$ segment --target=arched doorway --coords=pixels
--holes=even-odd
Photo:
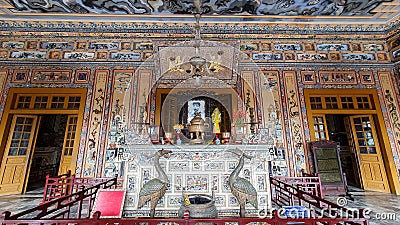
[[[201,107],[201,114],[205,122],[206,126],[205,143],[215,138],[215,134],[212,133],[212,121],[211,116],[216,107],[218,108],[221,114],[221,119],[220,128],[221,132],[231,132],[231,120],[232,112],[237,104],[237,94],[230,89],[223,88],[218,90],[202,89],[157,89],[156,94],[156,119],[155,124],[159,125],[161,129],[161,135],[164,136],[166,132],[173,132],[173,126],[176,124],[182,124],[184,128],[183,130],[184,140],[185,142],[190,136],[187,129],[187,126],[193,117],[193,110],[192,103],[198,103]]]

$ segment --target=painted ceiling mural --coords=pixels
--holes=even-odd
[[[392,0],[373,0],[371,1],[363,0],[266,0],[203,0],[202,13],[209,15],[249,15],[264,16],[268,15],[279,16],[369,16],[375,14],[371,11],[383,2],[392,2]],[[9,9],[14,13],[63,13],[92,14],[193,14],[194,9],[193,0],[6,0],[13,8]]]

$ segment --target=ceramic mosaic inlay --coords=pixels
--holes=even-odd
[[[281,108],[282,107],[281,102],[275,99],[280,99],[281,93],[278,71],[270,70],[263,70],[259,72],[258,81],[260,85],[259,92],[260,90],[260,97],[261,101],[259,103],[261,107],[259,107],[265,110],[259,110],[263,123],[258,130],[260,137],[260,143],[278,146],[282,151],[280,155],[276,154],[275,155],[275,151],[269,151],[270,156],[274,157],[275,161],[280,161],[280,165],[285,165],[280,167],[275,167],[275,170],[271,170],[272,174],[277,175],[284,175],[288,174],[288,168],[286,165],[286,151],[285,152],[286,143],[284,143],[283,120],[283,114]],[[256,167],[257,168],[264,165],[261,164]],[[269,165],[270,168],[273,168],[272,165]]]
[[[99,143],[102,131],[102,123],[104,116],[104,111],[106,94],[108,79],[109,71],[96,71],[95,78],[95,84],[93,88],[94,90],[92,102],[91,113],[88,131],[88,142],[85,149],[85,156],[83,175],[85,177],[94,177],[97,167],[97,162],[99,157],[98,153],[99,153],[100,143]]]
[[[302,79],[301,79],[303,84],[316,84],[316,78],[315,71],[301,71],[300,74]]]
[[[317,44],[317,50],[326,51],[343,51],[341,50],[345,51],[349,50],[349,46],[345,44]]]
[[[137,192],[132,192],[137,186],[141,187],[148,181],[157,176],[155,169],[154,171],[152,156],[155,152],[154,148],[158,149],[163,148],[171,149],[173,152],[169,158],[160,158],[160,162],[162,167],[168,176],[170,181],[170,186],[164,198],[166,204],[156,206],[160,210],[176,210],[180,207],[182,199],[182,192],[184,187],[186,193],[206,193],[211,194],[213,191],[217,197],[217,204],[222,210],[226,210],[230,207],[234,206],[237,211],[238,207],[237,202],[230,192],[228,181],[229,175],[236,166],[238,162],[238,158],[233,154],[226,151],[231,146],[211,146],[206,149],[202,149],[195,145],[187,145],[184,151],[167,145],[161,146],[153,146],[132,146],[130,150],[133,155],[133,163],[137,166],[138,170],[134,171],[128,168],[126,176],[130,179],[126,186],[128,196],[137,196]],[[240,176],[248,180],[253,183],[260,196],[264,196],[269,201],[268,189],[269,185],[268,174],[268,158],[273,158],[263,149],[268,149],[268,146],[255,145],[246,147],[254,157],[250,160],[246,161]],[[137,215],[138,212],[136,206],[131,204],[125,206],[125,210],[131,215]],[[254,164],[261,165],[256,168],[253,167]],[[144,210],[148,209],[149,205],[147,205]],[[133,200],[138,197],[132,197]]]
[[[40,48],[45,49],[57,49],[68,50],[72,50],[74,47],[74,42],[43,42],[40,44]]]
[[[95,53],[89,52],[68,52],[64,53],[64,59],[74,59],[83,60],[90,59],[94,59],[95,55]]]
[[[363,44],[363,47],[365,51],[382,51],[384,50],[384,46],[380,44]]]
[[[151,89],[153,85],[153,71],[149,70],[141,70],[139,71],[138,72],[138,83],[135,102],[135,108],[132,108],[134,117],[133,118],[135,122],[136,120],[136,125],[143,127],[145,123],[149,122],[148,107],[148,101],[151,91]]]
[[[297,58],[300,60],[306,60],[304,61],[315,60],[327,60],[328,58],[327,54],[297,54]]]
[[[10,57],[12,58],[25,59],[45,59],[46,57],[46,52],[29,52],[23,51],[25,52],[12,52]]]
[[[77,70],[75,71],[75,75],[74,82],[76,83],[87,84],[89,82],[90,74],[91,76],[91,71],[89,70]]]
[[[384,97],[387,110],[388,118],[391,122],[392,126],[389,126],[394,132],[395,143],[393,143],[392,149],[397,151],[392,153],[393,154],[398,170],[400,167],[399,151],[400,145],[400,117],[398,100],[397,102],[394,97],[395,95],[392,87],[392,82],[390,77],[390,73],[386,72],[379,72],[379,80],[382,87],[382,93]]]
[[[22,39],[19,41],[4,41],[1,47],[6,50],[13,48],[26,49],[25,53],[19,52],[7,53],[9,52],[0,53],[0,57],[12,59],[16,60],[26,58],[42,61],[46,59],[57,60],[62,58],[73,60],[94,60],[98,59],[105,60],[143,61],[153,56],[154,47],[152,42],[125,42],[118,39],[112,42],[104,42],[100,41],[88,42],[84,42],[73,40],[67,42],[33,41],[27,41]],[[317,44],[315,49],[314,43],[307,42],[300,44],[283,44],[278,40],[271,40],[276,43],[258,41],[241,43],[240,50],[250,57],[243,57],[239,60],[248,61],[251,59],[255,61],[292,61],[297,60],[304,61],[308,61],[312,60],[321,61],[331,60],[339,62],[343,59],[351,61],[360,61],[377,62],[388,61],[390,57],[387,52],[381,52],[383,44],[367,42],[363,44],[351,44],[351,49],[349,44]],[[163,53],[164,47],[160,47],[160,54],[167,55],[165,61],[160,61],[161,65],[168,64],[160,68],[166,67],[171,75],[165,74],[160,75],[168,75],[169,80],[180,76],[183,80],[182,73],[176,73],[177,71],[181,72],[187,70],[182,64],[188,61],[193,52],[186,46],[184,51],[188,53],[188,57],[174,52]],[[231,68],[226,63],[231,61],[230,57],[230,53],[226,54],[226,49],[216,48],[216,52],[204,51],[208,52],[205,56],[212,64],[210,68],[217,68],[216,75],[221,79],[228,79],[229,74],[218,72],[224,67]],[[30,50],[36,48],[39,42],[40,54]],[[71,52],[75,47],[83,51],[77,52]],[[362,51],[363,49],[365,53],[354,53],[351,51]],[[294,51],[298,54],[289,53]],[[166,71],[162,68],[161,73]],[[341,53],[332,53],[336,51]]]
[[[337,72],[333,71],[319,71],[319,80],[321,84],[356,84],[357,82],[355,71],[341,71]]]
[[[302,131],[302,123],[301,119],[299,102],[298,97],[299,96],[298,92],[297,81],[295,72],[289,71],[285,71],[284,74],[285,83],[285,87],[286,92],[285,94],[287,103],[289,119],[290,134],[288,134],[291,138],[291,147],[294,151],[295,157],[294,161],[296,164],[296,170],[297,174],[300,174],[302,169],[305,169],[306,165],[305,164],[305,147],[303,143],[304,138]]]
[[[372,54],[343,54],[343,59],[346,60],[375,60],[375,56]]]
[[[31,83],[36,83],[70,83],[72,74],[72,71],[68,70],[47,71],[43,70],[44,71],[35,70],[32,73]]]
[[[141,55],[140,53],[132,52],[114,52],[110,53],[110,55],[111,60],[112,59],[127,60],[131,59],[132,60],[139,60],[141,59]]]
[[[29,70],[14,70],[13,73],[12,78],[12,82],[15,83],[25,83],[27,80],[29,76]]]
[[[361,79],[361,84],[370,85],[376,84],[375,83],[375,79],[373,73],[373,71],[359,71],[360,81]]]
[[[252,54],[252,59],[255,60],[282,60],[283,58],[282,54],[263,53],[256,53]]]
[[[394,51],[393,50],[392,55],[394,59],[398,59],[400,56],[400,49]]]
[[[301,44],[275,44],[274,47],[275,50],[288,51],[294,51],[298,50],[296,51],[302,50],[302,48]]]
[[[80,13],[137,14],[156,13],[160,15],[170,13],[165,19],[177,12],[186,13],[191,20],[170,24],[163,22],[134,22],[130,23],[107,21],[91,22],[33,21],[1,21],[0,25],[4,39],[1,43],[0,56],[5,63],[9,61],[19,65],[4,65],[10,72],[4,74],[3,87],[88,87],[88,95],[80,151],[78,158],[77,174],[83,176],[100,176],[111,177],[116,174],[123,178],[127,192],[126,209],[139,215],[147,215],[148,203],[143,211],[137,211],[137,193],[144,184],[157,175],[148,156],[152,155],[155,150],[165,146],[153,146],[142,140],[141,146],[132,148],[123,146],[134,137],[140,139],[127,129],[130,124],[141,124],[140,130],[146,134],[146,124],[154,124],[155,97],[148,95],[154,83],[154,77],[163,79],[160,88],[172,88],[188,77],[188,61],[194,54],[194,49],[186,46],[179,41],[192,39],[192,5],[177,1],[174,9],[159,0],[153,1],[141,0],[128,7],[118,9],[92,2],[99,7],[82,7]],[[260,207],[269,204],[267,193],[269,173],[284,176],[304,168],[305,161],[303,144],[307,139],[307,118],[305,110],[300,107],[302,99],[302,88],[373,88],[382,89],[388,111],[388,131],[393,130],[398,142],[398,90],[391,82],[391,74],[376,74],[377,68],[392,69],[392,60],[400,59],[400,51],[395,44],[389,49],[382,31],[390,30],[391,36],[399,22],[389,24],[378,23],[374,25],[340,24],[327,25],[313,24],[303,27],[296,24],[242,23],[205,23],[203,27],[204,37],[223,43],[228,46],[213,46],[201,52],[208,59],[207,69],[214,69],[217,78],[237,89],[246,103],[247,89],[252,89],[249,95],[249,105],[254,106],[258,103],[256,111],[258,139],[259,146],[246,146],[246,150],[253,152],[257,156],[247,163],[240,176],[250,180],[261,194],[258,199]],[[188,150],[169,146],[174,152],[170,158],[161,160],[171,182],[166,195],[158,206],[160,210],[176,209],[180,207],[183,187],[191,192],[216,193],[216,204],[224,210],[237,209],[237,201],[230,193],[227,181],[230,173],[237,164],[237,158],[222,156],[224,145],[211,151],[202,149]],[[227,13],[244,13],[254,15],[323,15],[373,15],[372,9],[383,1],[369,1],[368,5],[320,1],[307,4],[296,2],[273,3],[254,1],[226,1],[206,12],[215,15]],[[28,0],[17,7],[7,9],[9,13],[40,10],[53,13],[59,2],[50,0],[50,7],[34,6]],[[236,83],[236,75],[244,71],[252,71],[241,75],[247,84]],[[2,104],[3,108],[8,89],[2,89]],[[28,60],[36,65],[34,69],[23,65]],[[77,13],[67,5],[61,11]],[[300,33],[291,39],[286,35],[293,31]],[[392,143],[392,148],[399,147],[400,143]],[[237,54],[233,49],[240,49],[242,54]],[[17,36],[10,39],[10,31]],[[219,83],[202,86],[209,88]],[[310,65],[307,69],[298,63]],[[260,67],[265,67],[262,72],[256,71]],[[395,160],[398,164],[398,155],[394,153]],[[337,34],[334,40],[330,34]],[[77,37],[83,33],[88,36]],[[30,30],[25,33],[18,30]],[[63,75],[68,70],[67,78]],[[212,3],[205,2],[206,7]],[[139,64],[145,61],[142,68]]]
[[[89,49],[97,49],[110,50],[114,50],[119,49],[119,43],[104,43],[94,42],[90,42],[88,48]]]
[[[25,45],[25,43],[23,42],[16,42],[11,41],[7,42],[3,42],[2,45],[3,48],[12,49],[24,49]]]
[[[0,91],[1,95],[0,100],[0,105],[3,106],[4,106],[6,98],[4,97],[6,96],[4,88],[6,84],[8,73],[8,71],[0,71]],[[2,108],[0,111],[0,121],[1,121],[3,113],[4,110]]]

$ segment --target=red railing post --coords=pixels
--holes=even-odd
[[[10,215],[11,217],[11,212],[9,211],[5,211],[3,212],[1,217],[3,217],[1,218],[5,220],[9,219]]]
[[[78,206],[77,218],[80,219],[81,217],[82,210],[84,195],[85,189],[84,191],[84,186],[82,186],[78,189],[80,189],[78,197],[79,201]]]

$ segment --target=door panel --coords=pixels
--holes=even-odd
[[[326,123],[326,119],[325,115],[313,115],[312,120],[312,124],[314,131],[315,132],[311,132],[311,140],[319,141],[322,140],[328,140],[328,132]]]
[[[0,170],[0,195],[9,194],[18,194],[24,191],[25,176],[26,176],[28,169],[30,154],[34,144],[34,140],[36,140],[38,117],[30,115],[15,115],[12,122],[2,162]]]
[[[61,159],[60,161],[59,174],[63,174],[67,173],[68,170],[74,171],[75,169],[75,162],[74,158],[77,154],[78,145],[77,147],[75,143],[79,143],[79,140],[76,134],[78,117],[77,115],[69,115],[66,127],[63,146]]]
[[[384,165],[382,158],[378,139],[375,127],[373,121],[372,115],[358,115],[356,116],[350,116],[349,119],[352,135],[354,141],[353,145],[357,154],[360,167],[361,181],[363,186],[365,190],[369,190],[385,192],[390,192],[390,190]]]

